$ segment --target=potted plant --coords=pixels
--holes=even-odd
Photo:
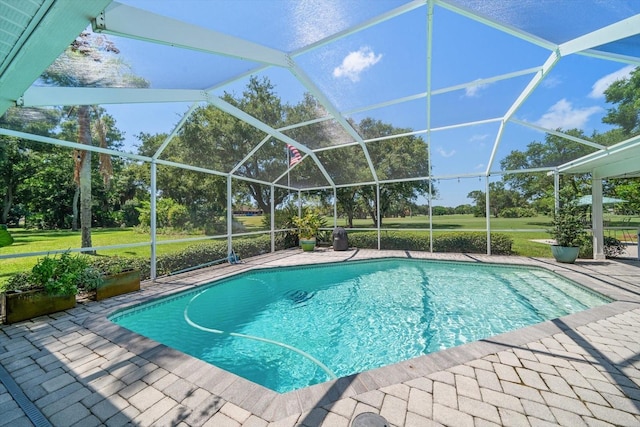
[[[581,244],[583,243],[587,235],[584,226],[583,215],[574,203],[567,202],[557,211],[552,222],[552,229],[549,231],[556,242],[551,247],[552,253],[556,261],[564,263],[573,263],[578,256]]]
[[[98,272],[91,268],[86,257],[79,255],[72,256],[68,251],[57,256],[46,256],[38,260],[30,272],[19,273],[11,277],[6,285],[3,301],[7,324],[72,308],[76,306],[76,295],[80,287],[101,280]]]
[[[123,257],[113,256],[111,257],[99,257],[91,261],[91,266],[101,274],[101,280],[95,283],[95,296],[96,300],[100,300],[114,296],[135,291],[140,290],[140,270],[135,268],[133,259]]]
[[[318,212],[312,209],[307,209],[303,216],[292,218],[294,225],[298,228],[297,233],[299,237],[301,248],[302,246],[303,251],[314,251],[316,244],[316,238],[318,231],[324,224],[323,219]]]

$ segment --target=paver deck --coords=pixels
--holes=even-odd
[[[0,327],[0,364],[53,426],[137,425],[142,426],[314,426],[349,427],[358,413],[371,412],[382,415],[392,426],[552,426],[640,426],[640,261],[579,261],[573,265],[563,265],[549,259],[392,251],[353,250],[342,252],[324,250],[308,253],[290,250],[249,259],[244,264],[221,266],[192,273],[162,278],[145,284],[142,291],[98,302],[88,301],[66,312]],[[110,323],[106,317],[115,310],[189,288],[251,268],[375,258],[388,256],[522,264],[546,267],[616,300],[609,304],[483,340],[288,393],[279,394]],[[33,425],[5,387],[0,382],[0,426]]]

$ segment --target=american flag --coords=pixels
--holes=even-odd
[[[302,160],[302,156],[297,148],[291,145],[287,144],[287,147],[290,153],[290,160],[289,165],[290,167]]]

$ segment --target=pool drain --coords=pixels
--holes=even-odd
[[[389,427],[390,425],[386,419],[379,415],[375,413],[369,412],[365,412],[356,416],[352,422],[351,427]]]

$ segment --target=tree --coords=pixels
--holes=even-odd
[[[104,36],[90,33],[85,31],[78,36],[72,43],[52,64],[41,76],[42,81],[47,84],[69,87],[147,87],[148,83],[143,79],[132,74],[129,66],[116,57],[119,52],[118,48]],[[91,151],[79,150],[74,155],[75,164],[74,173],[80,192],[81,247],[91,247],[92,206],[91,165]],[[78,142],[85,145],[92,145],[91,115],[92,109],[90,105],[81,105],[76,108],[78,127]],[[104,129],[102,123],[98,121],[95,125],[96,132],[100,137],[100,145],[105,147]],[[106,164],[108,156],[102,156],[101,162],[103,168],[108,174],[109,168]],[[98,110],[93,110],[98,119],[99,115]]]
[[[534,141],[528,144],[525,151],[514,150],[500,162],[501,168],[507,170],[529,169],[544,167],[554,167],[578,158],[593,152],[595,148],[566,139],[556,135],[546,134],[544,142]],[[540,208],[553,206],[553,177],[542,173],[520,173],[516,174],[504,174],[503,179],[504,183],[514,190],[519,192],[526,200],[533,202]],[[590,186],[590,175],[562,177],[563,185],[571,187],[574,195],[582,194]],[[582,131],[574,129],[565,132],[566,134],[587,140],[593,140],[593,136],[587,138]]]
[[[499,217],[501,212],[506,209],[516,207],[524,207],[526,204],[520,193],[514,190],[505,188],[505,184],[501,181],[489,183],[489,201],[492,215],[495,218]],[[467,197],[474,200],[475,205],[474,216],[482,216],[486,215],[486,193],[480,190],[476,190],[469,193]]]
[[[101,154],[97,157],[91,156],[89,171],[91,179],[91,224],[106,226],[116,225],[115,211],[119,209],[120,200],[111,184],[111,179],[114,174],[121,173],[126,162],[122,158]],[[123,134],[116,127],[115,119],[106,113],[102,108],[92,107],[89,112],[90,119],[93,124],[90,128],[92,141],[100,141],[100,146],[104,148],[120,149],[124,140]],[[73,140],[78,133],[79,126],[77,113],[79,108],[71,108],[66,115],[66,119],[61,123],[59,137],[65,140]],[[81,194],[79,185],[80,171],[77,167],[80,152],[74,150],[71,155],[75,162],[73,169],[74,173],[73,177],[76,187],[71,205],[73,212],[72,227],[74,231],[78,230],[78,221],[79,217],[78,202]]]
[[[631,74],[629,78],[621,79],[614,82],[604,91],[606,102],[618,105],[609,109],[607,115],[603,118],[603,122],[606,123],[620,126],[627,136],[632,136],[640,133],[640,68],[636,68]]]
[[[209,105],[195,110],[180,131],[180,146],[178,156],[186,164],[227,172],[240,163],[265,136],[263,132],[245,122],[227,114],[213,106]],[[224,100],[274,128],[279,128],[285,124],[287,108],[275,94],[273,85],[266,78],[261,80],[252,76],[241,98],[228,93],[223,96]],[[243,176],[268,182],[273,181],[286,170],[287,161],[284,143],[270,139],[253,155],[237,169],[237,174]],[[259,208],[269,213],[271,208],[269,186],[253,182],[244,182],[237,185],[248,192]],[[278,187],[275,194],[275,204],[279,205],[288,194]],[[172,143],[170,147],[172,151],[176,149]]]
[[[366,145],[379,179],[382,180],[404,178],[415,176],[428,176],[430,168],[428,153],[425,142],[419,137],[411,135],[402,137],[373,142]],[[405,201],[416,201],[420,195],[426,195],[429,190],[429,184],[427,180],[388,183],[380,185],[380,227],[383,218],[389,211],[392,205]],[[366,139],[410,132],[411,129],[396,128],[389,124],[369,118],[365,118],[357,126],[360,134]],[[378,226],[377,217],[376,191],[374,186],[362,186],[360,193],[374,222],[374,226]]]
[[[20,192],[25,190],[22,185],[25,180],[34,173],[35,169],[39,166],[34,158],[34,150],[51,151],[51,148],[23,139],[5,136],[0,136],[0,193],[3,194],[2,201],[2,208],[0,212],[0,224],[7,224],[16,199],[20,200]],[[52,109],[10,108],[0,119],[0,126],[15,130],[46,136],[52,136],[55,128],[59,123],[60,115],[58,110]]]
[[[226,178],[221,176],[168,166],[158,165],[157,170],[157,178],[156,182],[158,193],[162,198],[168,198],[183,206],[187,209],[190,224],[198,228],[212,229],[218,227],[218,218],[226,211]],[[191,157],[189,151],[196,148],[187,146],[182,137],[176,137],[163,154],[162,159],[187,163]],[[142,155],[153,155],[168,135],[160,134],[153,135],[141,133],[138,137],[142,143],[138,151]],[[150,181],[149,168],[136,166],[138,180],[143,181],[147,191],[145,199],[149,199]]]

